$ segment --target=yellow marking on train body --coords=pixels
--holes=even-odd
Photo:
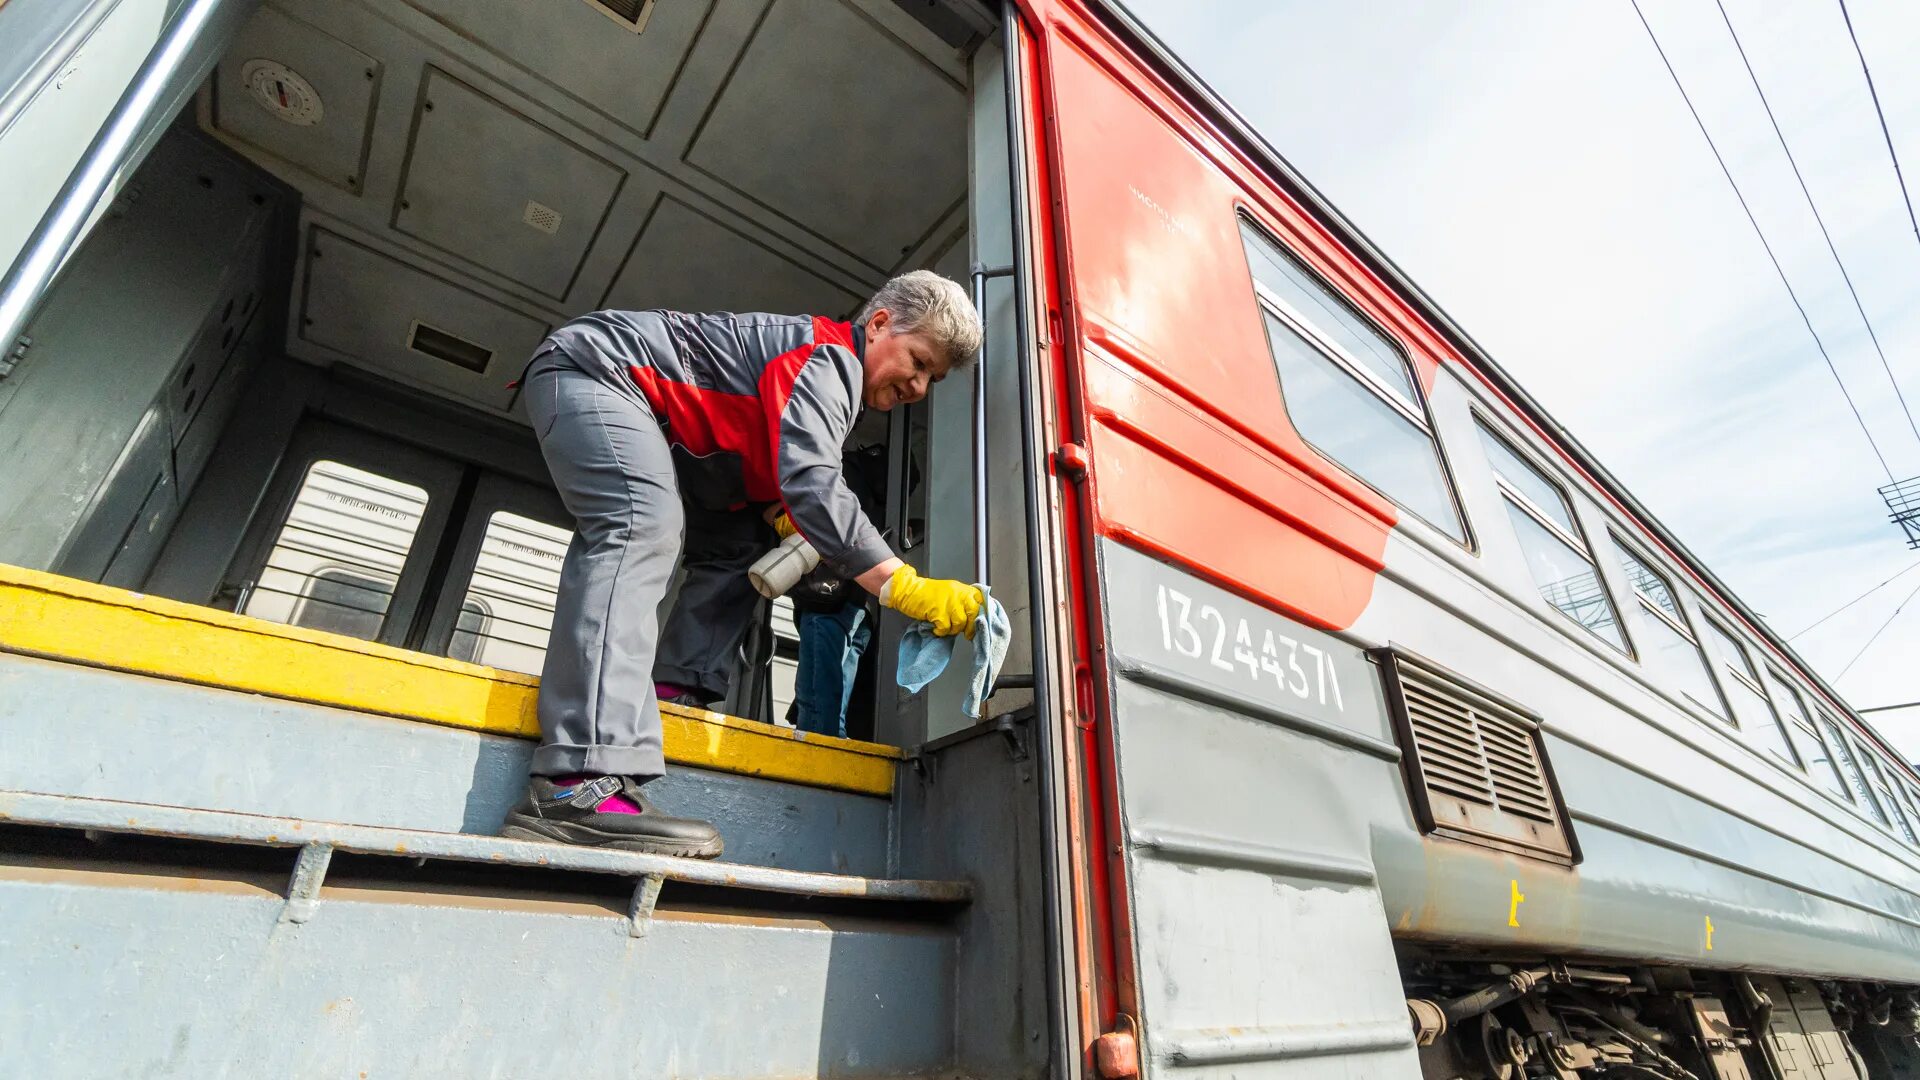
[[[1705,916],[1705,947],[1706,951],[1711,951],[1714,947],[1712,941],[1714,929],[1710,916]]]
[[[0,650],[506,736],[537,738],[537,678],[0,564]],[[672,763],[880,796],[890,795],[901,752],[896,747],[801,733],[704,710],[662,705],[664,750]]]
[[[1526,896],[1519,891],[1517,879],[1511,879],[1511,895],[1508,925],[1517,928],[1520,924],[1517,917],[1519,906],[1526,901]]]

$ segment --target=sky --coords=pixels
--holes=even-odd
[[[1889,481],[1629,1],[1542,4],[1517,0],[1381,0],[1339,4],[1292,0],[1125,0],[1126,4],[1507,369],[1670,529],[1819,670],[1857,708],[1920,700],[1920,553],[1908,548],[1875,489]],[[1723,0],[1730,18],[1907,401],[1920,413],[1920,251],[1837,0]],[[1701,0],[1640,0],[1641,7],[1743,192],[1896,478],[1920,476],[1920,446],[1715,4]],[[1920,68],[1920,5],[1900,0],[1848,0],[1909,185],[1920,197]],[[1912,759],[1920,759],[1920,708],[1869,718]],[[1799,634],[1837,606],[1910,569],[1842,614]]]

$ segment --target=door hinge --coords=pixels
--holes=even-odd
[[[1077,481],[1084,478],[1089,468],[1090,459],[1086,448],[1078,443],[1069,442],[1061,445],[1053,455],[1055,468],[1058,474],[1070,480]]]
[[[16,368],[25,358],[33,342],[31,336],[21,335],[4,355],[0,355],[0,380],[12,374]]]

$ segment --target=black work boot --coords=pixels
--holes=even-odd
[[[640,785],[628,777],[602,776],[584,782],[557,784],[549,777],[533,776],[526,797],[509,812],[500,835],[512,839],[553,842],[637,852],[713,859],[722,853],[723,843],[713,824],[698,819],[671,817],[657,809],[640,792]],[[604,811],[597,808],[614,796],[622,796],[638,807],[639,813]]]

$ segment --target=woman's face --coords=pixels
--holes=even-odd
[[[897,405],[917,403],[925,398],[931,386],[944,378],[950,365],[928,339],[917,333],[897,333],[893,331],[891,313],[883,308],[874,314],[867,325],[867,338],[864,359],[863,400],[867,407],[886,412]]]

